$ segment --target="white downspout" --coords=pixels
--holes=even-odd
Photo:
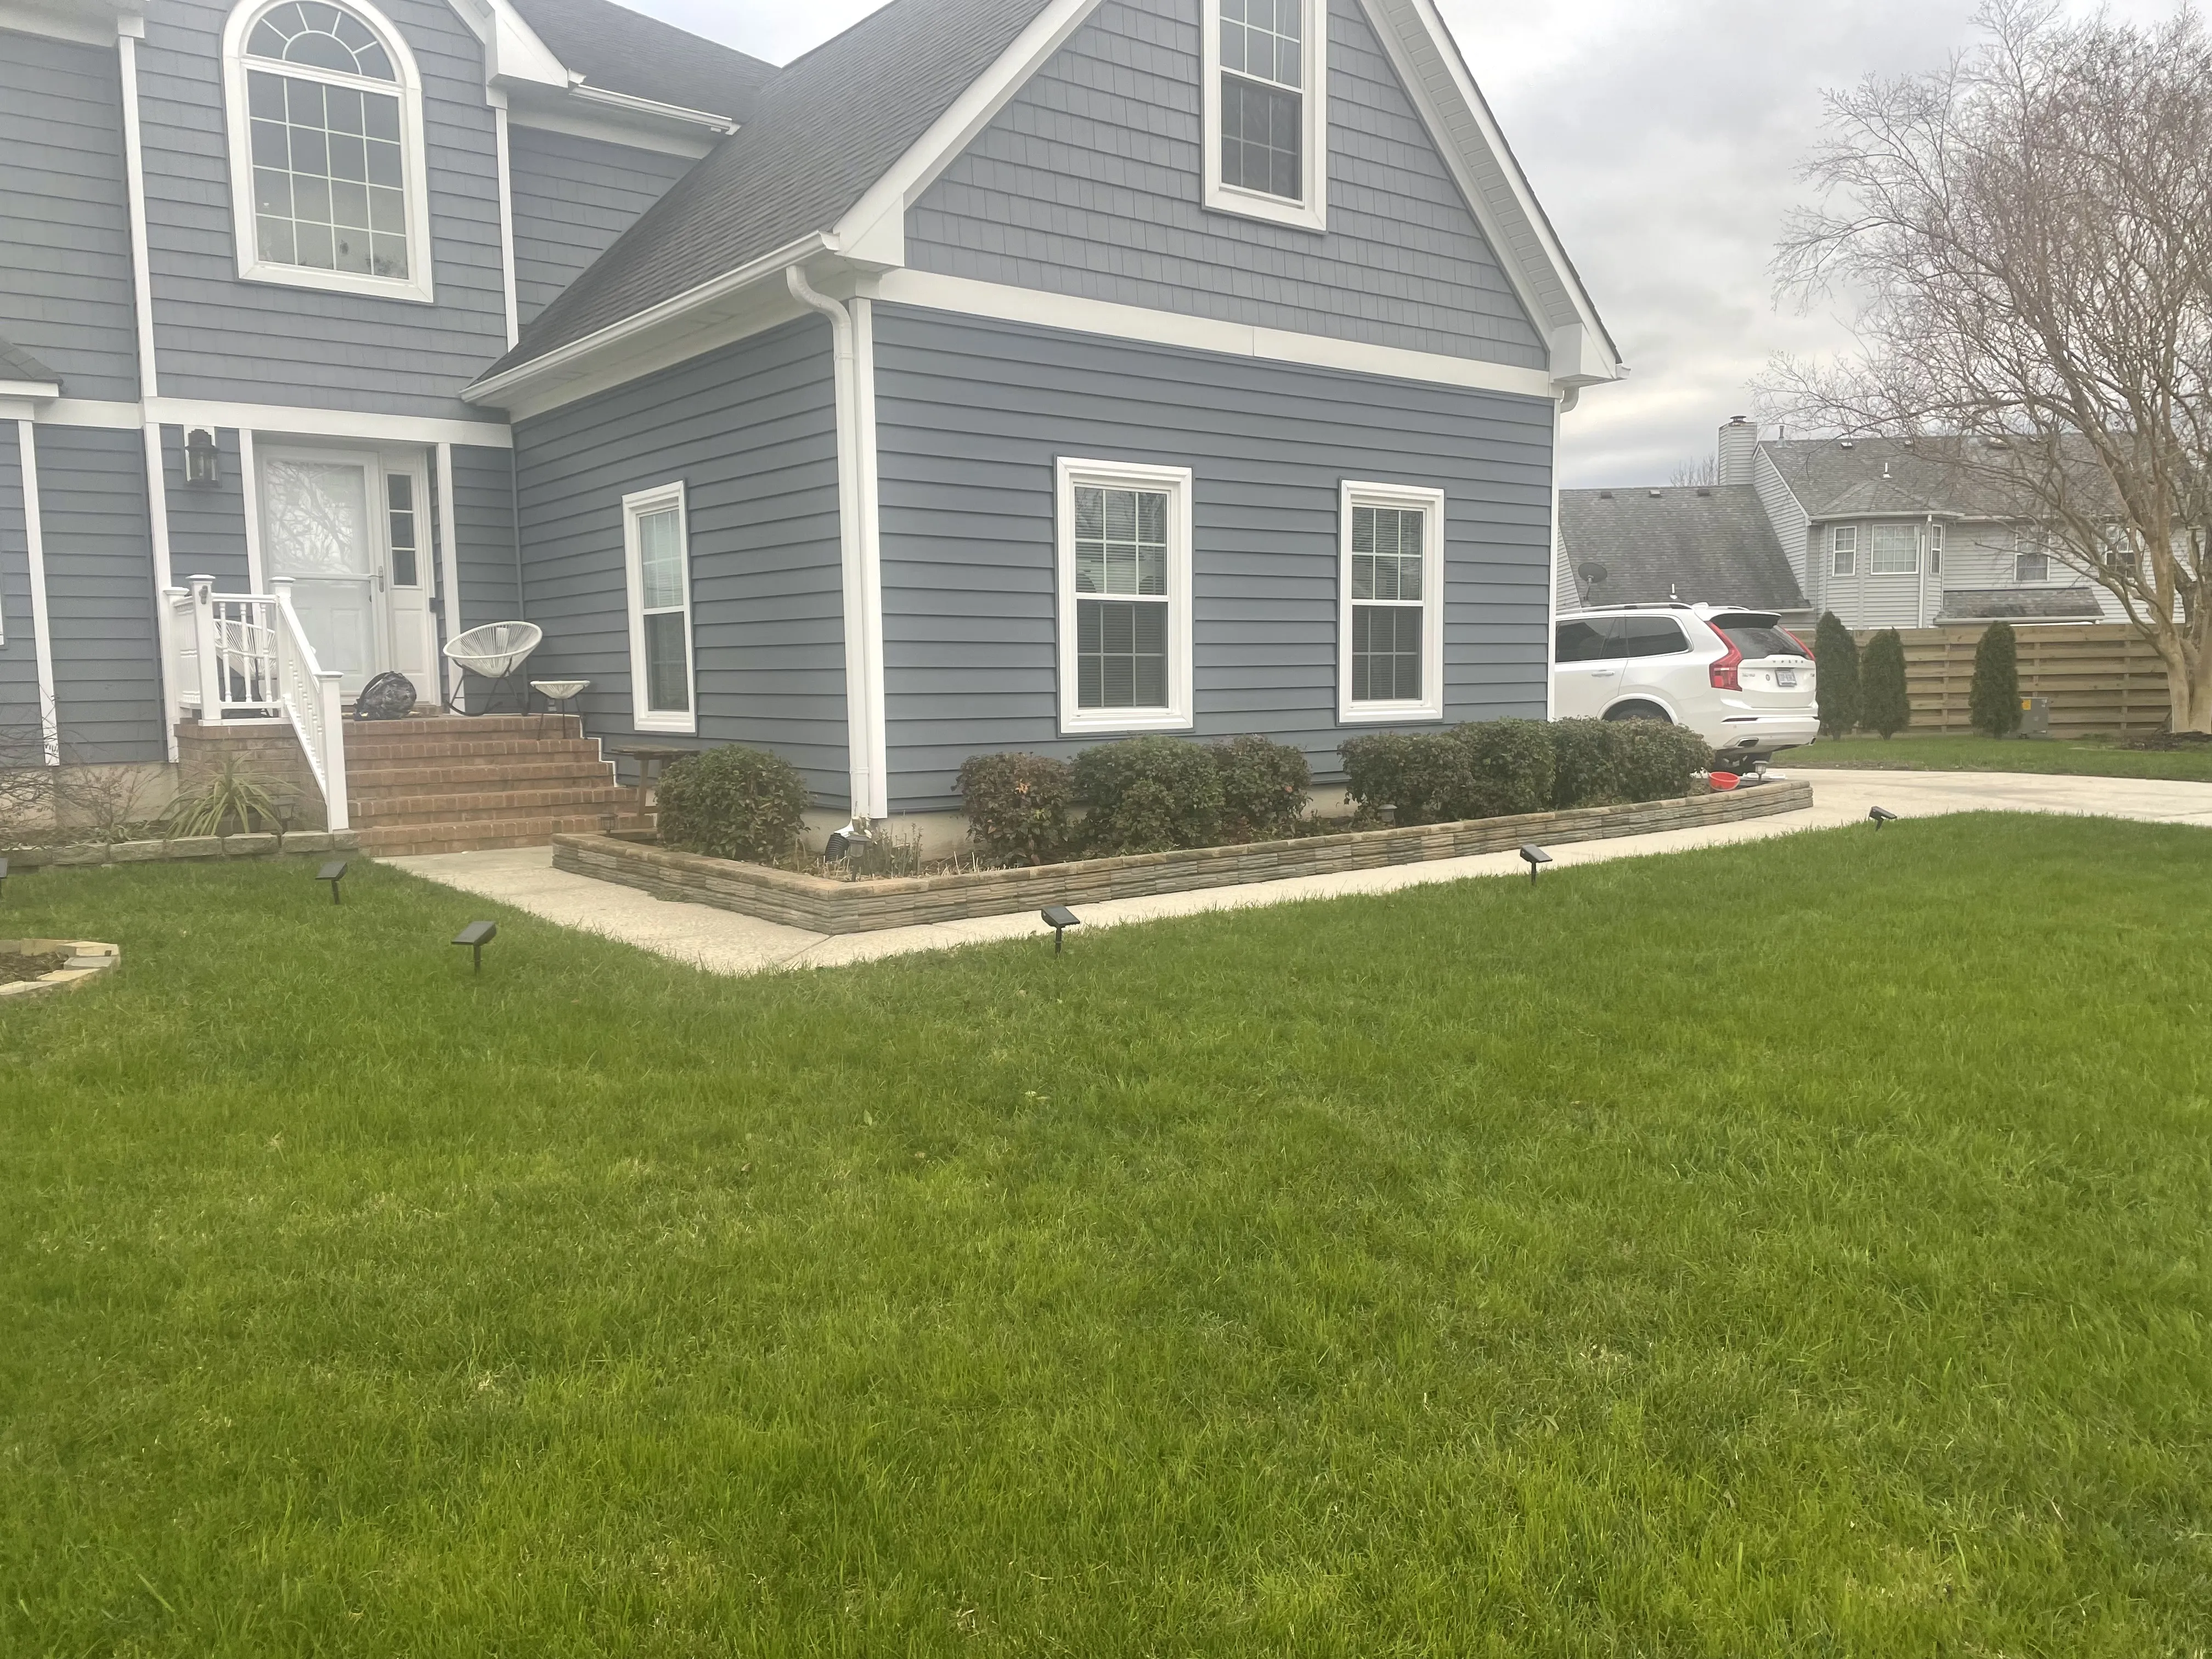
[[[888,815],[878,543],[874,498],[872,344],[867,301],[855,301],[853,312],[813,287],[799,266],[787,268],[787,287],[795,300],[829,319],[832,331],[838,471],[851,811],[876,819]],[[866,337],[866,382],[861,374],[864,333]]]

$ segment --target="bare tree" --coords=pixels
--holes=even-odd
[[[1678,463],[1669,477],[1669,484],[1673,487],[1713,486],[1718,483],[1718,461],[1716,456],[1707,456],[1701,459]]]
[[[1856,296],[1857,349],[1832,365],[1778,362],[1762,388],[1773,415],[1833,430],[1910,435],[2117,601],[2165,663],[2177,732],[2212,732],[2212,611],[2204,586],[2212,497],[2212,45],[2188,5],[2158,27],[2063,20],[2052,0],[1995,0],[1978,16],[1989,40],[1933,74],[1869,81],[1829,99],[1831,137],[1805,168],[1822,202],[1793,218],[1777,261],[1781,284],[1809,304],[1835,294]]]

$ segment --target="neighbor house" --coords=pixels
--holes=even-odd
[[[1352,732],[1546,711],[1557,420],[1582,389],[1621,374],[1615,350],[1431,0],[897,0],[782,70],[594,0],[0,1],[0,420],[16,423],[0,459],[0,723],[35,731],[48,759],[163,763],[198,724],[289,720],[325,784],[376,822],[361,769],[346,786],[336,708],[376,673],[402,672],[428,704],[453,690],[441,645],[480,623],[525,619],[544,631],[529,675],[590,682],[575,705],[593,736],[624,745],[760,744],[796,762],[823,809],[884,817],[946,810],[967,755],[1014,747],[1054,753],[1134,732],[1262,733],[1303,746],[1323,776]],[[603,805],[532,798],[542,820],[501,823],[510,840]]]
[[[2118,599],[2046,543],[1991,483],[1961,475],[1932,441],[1885,438],[1769,439],[1741,416],[1720,428],[1716,483],[1710,485],[1562,491],[1557,585],[1562,606],[1673,599],[1758,605],[1806,622],[1829,610],[1855,630],[1994,621],[2048,623],[2128,620]]]

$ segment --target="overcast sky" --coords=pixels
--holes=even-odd
[[[1751,407],[1746,386],[1774,352],[1820,353],[1846,338],[1838,319],[1775,307],[1768,264],[1784,210],[1802,196],[1796,169],[1820,131],[1821,92],[1866,76],[1933,67],[1972,40],[1975,0],[1858,0],[1840,7],[1755,0],[1438,0],[1471,66],[1631,368],[1626,382],[1589,391],[1565,423],[1561,482],[1570,485],[1662,483],[1677,465],[1710,453],[1719,422]],[[627,3],[775,62],[787,61],[874,9],[877,0],[625,0]],[[2172,0],[2112,0],[2111,13],[2146,21],[2171,12]]]

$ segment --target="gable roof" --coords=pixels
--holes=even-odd
[[[0,381],[36,386],[59,386],[60,377],[33,355],[15,345],[3,336],[0,336]]]
[[[1784,611],[1808,608],[1798,581],[1752,485],[1559,491],[1559,535],[1565,561],[1587,604],[1680,601],[1739,604]],[[1604,565],[1607,574],[1595,587],[1583,580],[1578,568],[1591,562]]]
[[[702,285],[813,233],[829,232],[1045,9],[1053,0],[895,0],[783,70],[756,96],[750,120],[676,184],[525,330],[520,344],[486,373],[494,374],[536,358]]]
[[[566,68],[584,76],[587,85],[668,105],[744,120],[759,88],[779,73],[775,65],[605,0],[510,0],[517,12]]]
[[[1852,439],[1770,440],[1760,446],[1812,520],[1891,515],[1993,519],[2017,516],[2018,508],[2006,505],[2011,495],[2000,478],[1960,470],[1948,459],[1944,440],[1863,437]]]

